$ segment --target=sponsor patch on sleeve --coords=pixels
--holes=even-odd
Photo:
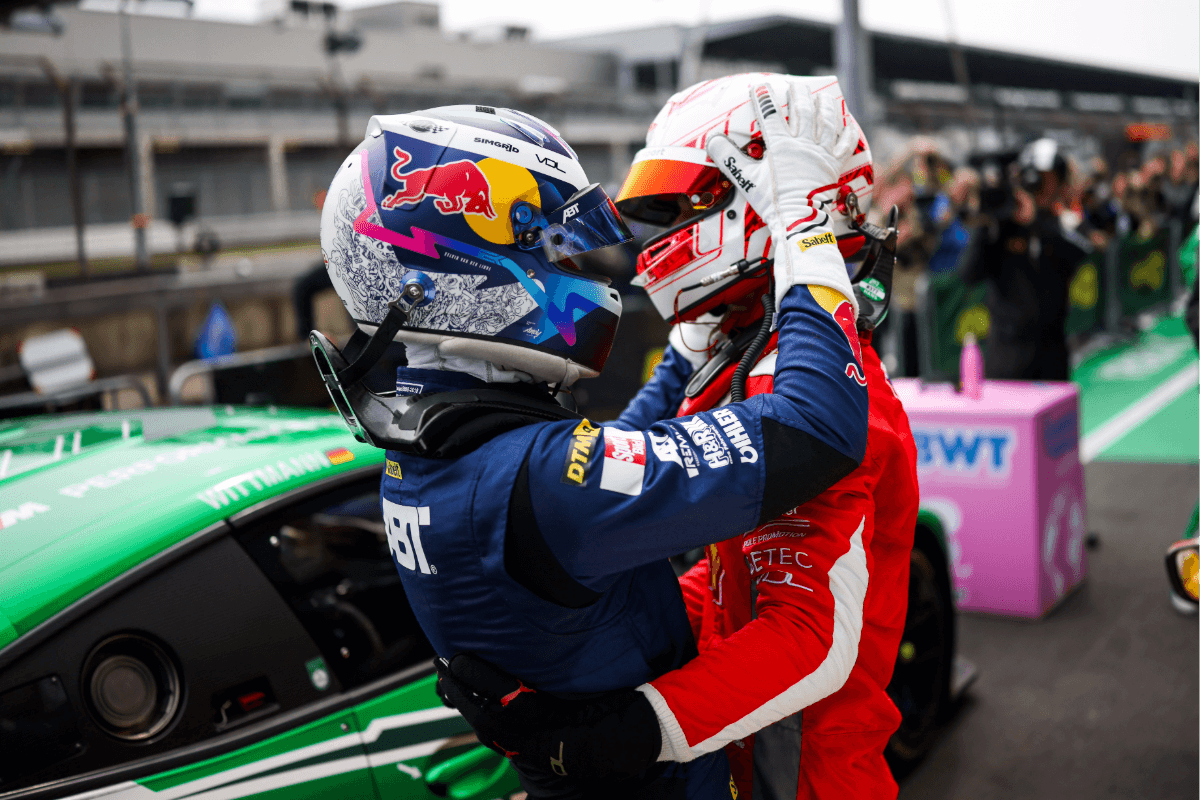
[[[580,421],[572,433],[564,464],[561,479],[562,483],[579,487],[586,486],[589,461],[595,448],[600,428],[591,424],[589,420],[585,419]]]
[[[605,448],[600,487],[602,489],[636,497],[642,491],[645,472],[646,456],[646,444],[643,432],[629,432],[607,427],[604,430]]]
[[[714,418],[722,428],[729,442],[739,453],[739,458],[742,463],[756,463],[758,459],[758,453],[738,416],[731,410],[727,408],[720,408],[713,412]]]
[[[827,231],[823,233],[812,236],[799,238],[798,245],[802,252],[814,246],[827,244],[836,245],[836,239],[832,233]]]
[[[695,454],[686,444],[680,445],[668,435],[659,435],[650,431],[650,441],[652,449],[660,461],[673,463],[686,470],[687,477],[694,478],[699,474]]]
[[[387,459],[386,462],[386,472],[387,476],[399,480],[403,479],[401,468],[398,462]]]

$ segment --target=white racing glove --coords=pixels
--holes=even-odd
[[[838,100],[825,95],[796,97],[790,90],[782,114],[769,86],[762,84],[751,89],[750,100],[763,136],[765,151],[761,161],[744,154],[726,135],[711,136],[706,152],[723,174],[742,189],[756,213],[761,217],[771,233],[773,245],[776,309],[789,289],[796,284],[822,285],[839,292],[851,303],[857,316],[858,308],[828,213],[814,205],[813,195],[838,184],[840,166],[855,147],[860,135],[856,125],[846,126]]]

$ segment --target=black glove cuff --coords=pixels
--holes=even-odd
[[[625,774],[636,774],[651,768],[656,762],[662,748],[662,741],[659,721],[651,703],[644,694],[635,690],[630,690],[629,702],[614,718],[619,725],[618,739],[614,740],[612,768],[614,772]]]

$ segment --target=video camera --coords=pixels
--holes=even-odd
[[[980,212],[1001,221],[1011,217],[1015,204],[1014,189],[1018,188],[1035,196],[1042,190],[1046,172],[1056,174],[1061,185],[1067,177],[1067,163],[1056,142],[1048,138],[1041,138],[1031,142],[1019,150],[996,151],[971,155],[967,162],[980,173]]]

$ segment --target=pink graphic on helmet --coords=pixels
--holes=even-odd
[[[383,198],[380,205],[386,211],[400,207],[415,206],[427,197],[435,197],[434,206],[441,214],[477,214],[492,220],[498,216],[491,200],[491,187],[486,176],[472,160],[464,159],[402,173],[401,169],[412,161],[412,155],[396,145],[393,150],[395,160],[390,170],[391,177],[400,184],[398,190]]]

